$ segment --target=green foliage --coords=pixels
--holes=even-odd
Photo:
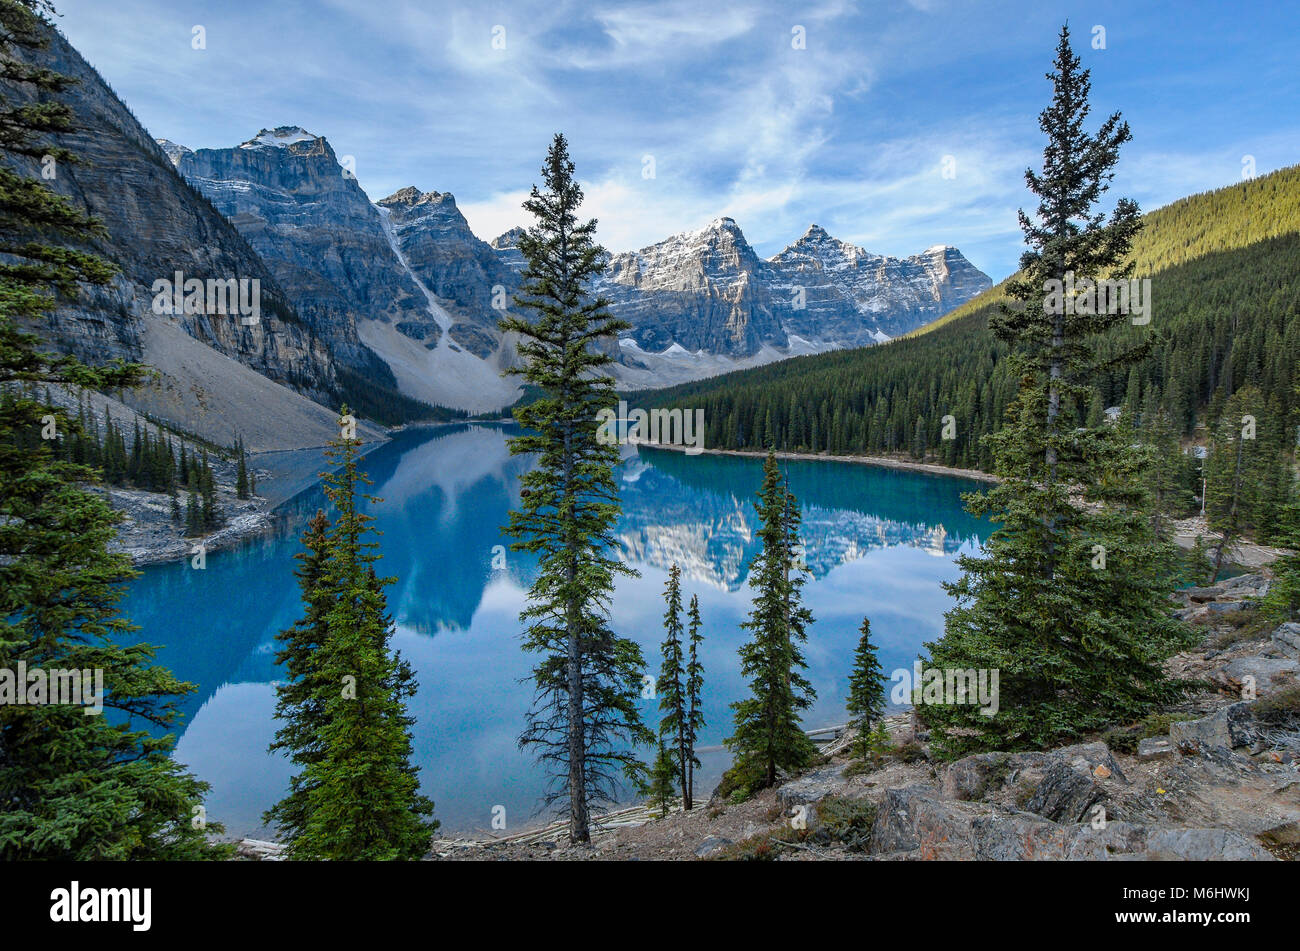
[[[686,768],[687,775],[684,799],[684,809],[688,811],[693,808],[694,786],[694,769],[701,764],[695,752],[699,734],[705,724],[701,700],[704,682],[704,667],[698,656],[698,651],[703,638],[698,596],[692,595],[688,611],[689,624],[688,631],[688,659],[686,671],[686,683],[687,703],[684,730],[687,751]]]
[[[71,80],[48,71],[21,65],[13,54],[43,46],[45,3],[6,1],[0,5],[0,69],[8,88],[24,87],[46,97],[36,104],[17,106],[0,93],[0,245],[0,388],[6,399],[0,417],[0,669],[12,677],[21,663],[30,670],[93,672],[90,687],[102,675],[104,714],[90,716],[82,705],[48,703],[0,705],[0,860],[127,860],[221,858],[230,851],[209,841],[221,826],[204,822],[201,806],[207,787],[172,759],[173,734],[151,735],[151,728],[171,728],[178,722],[177,699],[194,689],[152,662],[156,649],[142,642],[125,646],[135,628],[117,612],[125,582],[133,576],[127,556],[108,552],[119,519],[104,499],[83,487],[97,479],[95,469],[64,457],[51,440],[34,439],[52,418],[59,433],[80,434],[79,421],[48,399],[49,386],[113,388],[136,386],[143,368],[119,362],[97,368],[43,351],[40,337],[23,328],[44,321],[56,299],[74,296],[77,283],[103,284],[113,268],[94,256],[50,242],[84,242],[101,229],[38,180],[21,177],[13,160],[50,154],[71,164],[76,157],[45,137],[72,129],[70,110],[53,99]]]
[[[800,712],[810,707],[816,693],[801,672],[806,665],[800,645],[807,640],[807,628],[813,621],[811,612],[800,604],[801,589],[808,571],[796,558],[800,517],[797,503],[780,474],[774,452],[769,452],[764,467],[764,480],[755,506],[762,526],[758,533],[762,546],[751,567],[749,582],[755,593],[749,619],[740,626],[750,632],[750,638],[740,649],[741,673],[749,681],[750,697],[732,704],[736,728],[725,744],[736,756],[738,773],[746,778],[759,774],[765,787],[775,784],[778,771],[797,771],[807,766],[816,755],[815,747],[800,726]],[[753,781],[744,784],[752,792]]]
[[[680,567],[674,563],[670,568],[665,591],[666,609],[664,623],[666,636],[661,648],[662,666],[656,683],[660,709],[663,713],[659,729],[661,745],[664,737],[668,737],[671,745],[667,754],[675,766],[684,803],[689,801],[688,765],[694,758],[694,748],[689,741],[688,698],[683,677],[685,673],[682,641],[684,633],[681,618]]]
[[[659,811],[659,818],[664,818],[669,814],[676,792],[676,784],[679,772],[677,760],[661,736],[658,745],[658,751],[649,774],[649,780],[644,790],[653,808]]]
[[[601,372],[612,359],[597,347],[627,325],[609,316],[605,298],[590,299],[587,286],[605,267],[605,251],[594,241],[595,221],[579,224],[576,215],[583,198],[563,135],[556,134],[543,167],[544,190],[534,186],[524,206],[536,220],[517,245],[526,262],[521,289],[515,301],[524,317],[511,316],[501,322],[502,331],[518,334],[521,365],[511,370],[537,389],[537,398],[513,413],[525,433],[510,440],[510,452],[534,456],[537,464],[521,477],[520,508],[511,512],[507,533],[517,540],[511,548],[539,556],[539,571],[520,619],[525,625],[524,648],[540,658],[533,670],[534,700],[520,745],[535,750],[552,775],[547,804],[566,799],[571,842],[589,842],[590,804],[615,800],[620,779],[640,785],[645,769],[633,747],[653,741],[653,734],[641,721],[638,702],[644,663],[638,644],[610,629],[608,607],[615,575],[636,573],[608,552],[616,545],[611,531],[619,513],[617,487],[612,474],[619,450],[597,439],[599,412],[614,408],[613,380]]]
[[[1007,285],[1008,296],[990,326],[1012,349],[1008,360],[1020,385],[1001,429],[985,439],[1000,483],[986,492],[967,496],[969,511],[998,523],[980,555],[961,556],[962,580],[946,586],[958,603],[948,614],[943,638],[929,645],[932,668],[999,671],[999,704],[994,716],[972,703],[927,704],[918,711],[935,733],[933,748],[944,757],[976,751],[1049,747],[1115,722],[1139,717],[1178,695],[1178,687],[1161,671],[1162,660],[1192,639],[1189,631],[1169,616],[1168,595],[1176,580],[1173,547],[1155,528],[1150,497],[1150,452],[1135,448],[1128,424],[1087,428],[1086,409],[1105,334],[1129,318],[1123,314],[1071,314],[1045,306],[1049,281],[1126,275],[1122,266],[1139,223],[1135,204],[1120,198],[1108,220],[1097,208],[1129,132],[1116,113],[1105,120],[1095,135],[1084,131],[1090,82],[1062,29],[1055,65],[1053,101],[1039,119],[1048,140],[1042,172],[1025,176],[1039,202],[1036,216],[1020,216],[1030,250],[1022,256],[1020,277]],[[1141,358],[1141,343],[1107,359],[1113,366]]]
[[[884,728],[881,722],[886,706],[886,689],[887,679],[876,656],[876,647],[870,642],[870,620],[864,617],[860,630],[861,637],[854,654],[854,663],[849,682],[849,694],[846,705],[850,718],[848,726],[858,731],[858,738],[854,745],[854,754],[856,758],[865,760],[880,748],[879,730],[873,731],[873,727]]]
[[[320,733],[327,696],[334,686],[323,679],[318,668],[320,653],[328,638],[327,615],[334,595],[326,583],[329,555],[329,521],[323,510],[318,510],[308,523],[302,537],[303,550],[294,556],[298,563],[295,569],[304,607],[304,616],[277,635],[276,663],[283,668],[285,679],[276,686],[277,699],[275,716],[281,723],[269,748],[269,752],[284,751],[297,771],[291,776],[289,794],[266,812],[263,822],[278,828],[281,838],[292,843],[307,827],[307,793],[305,767],[321,760]]]
[[[415,860],[425,856],[438,823],[431,819],[434,804],[419,792],[418,770],[411,762],[413,720],[405,704],[417,691],[410,664],[389,648],[393,630],[382,589],[395,579],[377,577],[373,518],[360,510],[359,501],[380,502],[359,488],[369,482],[359,470],[356,439],[339,438],[331,442],[327,457],[338,468],[322,475],[326,492],[337,514],[331,525],[319,514],[309,526],[304,541],[306,548],[298,573],[305,609],[303,620],[280,635],[281,658],[291,679],[278,690],[277,713],[284,721],[271,748],[290,750],[290,758],[301,770],[292,780],[289,795],[269,811],[268,818],[279,823],[292,859]]]

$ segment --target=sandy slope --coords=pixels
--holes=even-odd
[[[158,371],[159,379],[124,396],[124,402],[140,411],[151,413],[187,432],[193,433],[227,447],[241,434],[250,452],[322,446],[338,434],[335,413],[197,341],[167,318],[147,318],[143,362]],[[361,423],[357,436],[366,441],[383,438],[382,428]]]

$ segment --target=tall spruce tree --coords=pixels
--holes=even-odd
[[[606,299],[589,297],[588,285],[605,267],[605,251],[594,240],[596,221],[578,222],[577,213],[583,197],[563,135],[555,135],[542,170],[544,189],[534,186],[524,208],[537,219],[517,243],[526,263],[521,291],[514,301],[530,318],[512,316],[501,321],[501,330],[518,334],[521,365],[513,370],[537,389],[538,397],[513,414],[525,432],[509,441],[512,454],[536,455],[536,466],[522,476],[520,509],[511,513],[507,533],[518,540],[511,548],[540,555],[540,569],[521,620],[526,626],[523,648],[540,656],[533,672],[535,695],[520,745],[535,750],[552,773],[545,803],[565,802],[571,843],[589,842],[591,804],[614,800],[620,779],[639,785],[645,772],[634,746],[653,742],[654,734],[643,724],[638,706],[644,660],[637,643],[612,631],[607,612],[616,574],[636,573],[610,554],[619,504],[612,468],[618,461],[618,448],[598,439],[598,413],[615,408],[613,380],[601,371],[612,359],[598,347],[628,325],[608,315]]]
[[[703,638],[698,595],[692,595],[688,611],[688,659],[686,673],[687,708],[685,729],[686,739],[686,783],[684,799],[684,809],[689,812],[693,807],[694,771],[700,764],[696,751],[699,734],[705,724],[702,701],[704,667],[698,655]]]
[[[125,583],[134,576],[128,557],[108,552],[120,518],[101,497],[83,487],[99,478],[94,469],[57,457],[54,440],[31,440],[50,416],[62,436],[80,432],[77,419],[49,400],[48,387],[107,389],[135,386],[142,380],[143,368],[118,361],[98,368],[48,353],[35,332],[58,301],[76,299],[77,283],[106,284],[114,270],[107,262],[66,244],[83,246],[103,229],[41,181],[19,173],[47,155],[67,167],[76,157],[48,138],[72,129],[72,112],[56,97],[74,81],[35,63],[53,30],[45,19],[52,7],[32,0],[5,0],[0,8],[0,89],[24,89],[22,103],[0,93],[0,356],[0,389],[9,397],[0,424],[0,697],[30,685],[15,682],[19,664],[52,678],[62,672],[96,672],[83,687],[95,692],[95,676],[101,675],[105,715],[87,715],[84,706],[46,702],[15,703],[10,695],[0,706],[0,859],[135,860],[219,857],[230,851],[208,839],[221,826],[206,822],[201,809],[206,786],[171,758],[174,735],[152,735],[147,727],[168,728],[179,722],[177,699],[195,689],[153,663],[154,647],[130,642],[135,628],[117,611]]]
[[[306,768],[321,759],[325,705],[336,686],[323,678],[320,666],[328,636],[327,616],[334,602],[334,592],[328,583],[330,522],[324,511],[319,509],[309,521],[301,539],[304,550],[294,555],[298,563],[295,570],[303,605],[303,617],[277,635],[278,649],[275,660],[283,668],[285,680],[276,686],[277,699],[275,716],[281,723],[268,752],[284,751],[296,771],[291,777],[288,795],[265,813],[264,823],[277,828],[281,840],[292,845],[306,830],[308,793]]]
[[[420,793],[419,775],[411,763],[413,718],[407,714],[406,703],[415,693],[415,680],[409,664],[389,647],[394,630],[382,590],[395,579],[376,577],[374,567],[379,558],[374,518],[361,510],[360,502],[381,502],[360,488],[370,483],[358,466],[357,439],[342,435],[331,442],[327,457],[336,469],[323,475],[325,491],[336,513],[325,543],[323,571],[315,589],[303,598],[308,610],[303,622],[324,635],[324,642],[312,650],[304,685],[320,702],[318,715],[306,719],[307,735],[287,737],[305,743],[303,769],[280,816],[289,822],[302,821],[301,831],[288,842],[291,857],[311,859],[412,860],[424,857],[438,823],[432,819],[433,803]],[[289,644],[291,658],[299,645]]]
[[[924,706],[921,716],[936,730],[935,749],[947,756],[974,750],[1043,747],[1149,711],[1178,692],[1159,666],[1186,639],[1185,629],[1169,615],[1167,595],[1175,583],[1173,547],[1152,528],[1146,455],[1135,450],[1126,426],[1086,427],[1093,381],[1104,363],[1112,369],[1145,354],[1145,341],[1102,362],[1098,349],[1105,333],[1130,319],[1117,309],[1083,306],[1061,289],[1071,280],[1078,291],[1100,277],[1128,278],[1131,268],[1123,264],[1140,223],[1135,203],[1121,198],[1108,218],[1097,206],[1109,185],[1121,146],[1131,134],[1117,113],[1104,120],[1096,134],[1085,132],[1091,79],[1070,48],[1068,28],[1061,30],[1052,74],[1053,99],[1038,121],[1047,139],[1042,172],[1026,171],[1026,182],[1039,201],[1035,216],[1019,215],[1029,249],[1021,258],[1021,276],[1008,286],[1010,300],[990,322],[995,335],[1010,344],[1019,388],[1002,429],[986,439],[1000,484],[968,499],[968,510],[998,523],[980,555],[960,558],[964,577],[947,588],[956,599],[941,640],[929,646],[934,667],[999,671],[999,707],[991,717],[974,701]]]
[[[800,712],[811,705],[816,693],[801,672],[806,665],[800,645],[805,641],[812,614],[799,603],[806,570],[797,558],[799,505],[783,481],[774,452],[770,449],[764,465],[764,478],[756,507],[761,526],[758,533],[762,546],[750,569],[750,586],[756,591],[749,617],[740,627],[750,632],[750,638],[740,649],[742,675],[748,679],[751,696],[733,704],[735,726],[733,735],[724,742],[737,758],[732,772],[749,791],[775,784],[778,772],[804,769],[815,755],[815,747],[800,726]]]
[[[669,745],[669,754],[673,761],[684,802],[688,796],[688,762],[692,754],[688,747],[688,700],[684,681],[683,630],[681,615],[680,568],[675,562],[670,568],[665,590],[666,611],[664,617],[665,639],[661,646],[662,664],[657,683],[660,710],[664,713],[660,723],[660,739],[667,738]]]
[[[876,650],[870,639],[870,620],[864,617],[860,630],[860,639],[854,654],[854,665],[850,677],[846,708],[850,716],[849,726],[858,731],[854,751],[857,758],[864,760],[871,756],[872,728],[883,717],[886,706],[886,687],[887,679],[878,661]]]

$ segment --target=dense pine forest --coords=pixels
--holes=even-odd
[[[1108,408],[1120,407],[1137,426],[1153,427],[1157,411],[1164,410],[1181,442],[1205,444],[1223,415],[1229,397],[1250,387],[1260,425],[1267,425],[1277,448],[1289,443],[1281,435],[1294,432],[1300,347],[1300,167],[1291,167],[1264,177],[1184,199],[1146,215],[1131,256],[1136,276],[1151,278],[1151,324],[1116,328],[1097,351],[1096,388],[1088,414],[1093,422]],[[1005,294],[1005,282],[929,327],[886,345],[799,358],[630,398],[644,406],[704,407],[707,447],[837,453],[900,454],[953,466],[989,469],[992,459],[981,437],[999,428],[1015,388],[1005,346],[988,331],[988,320]],[[1107,367],[1113,356],[1147,339],[1151,350],[1136,366]],[[1183,481],[1189,489],[1199,480],[1189,471]]]

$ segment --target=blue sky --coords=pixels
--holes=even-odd
[[[1295,69],[1296,5],[1290,2],[1061,3],[930,0],[860,3],[565,2],[418,2],[414,0],[56,0],[62,30],[155,134],[194,148],[234,146],[264,127],[293,124],[327,137],[338,155],[354,156],[359,182],[377,200],[406,185],[453,193],[478,236],[488,239],[526,218],[520,206],[554,130],[565,131],[603,244],[615,251],[636,248],[725,215],[735,218],[760,255],[773,255],[816,222],[836,236],[881,253],[908,255],[940,242],[955,245],[996,280],[1014,270],[1021,246],[1015,210],[1031,204],[1021,174],[1042,152],[1036,116],[1051,94],[1046,80],[1057,29],[1068,18],[1083,64],[1092,68],[1094,117],[1121,109],[1134,131],[1112,190],[1150,209],[1185,195],[1240,180],[1246,155],[1260,174],[1300,161],[1300,73]],[[194,26],[205,28],[207,49],[192,49]],[[1105,49],[1092,48],[1095,27],[1105,28]],[[795,27],[803,27],[804,49],[795,49]],[[654,159],[654,178],[644,177],[647,155]]]

